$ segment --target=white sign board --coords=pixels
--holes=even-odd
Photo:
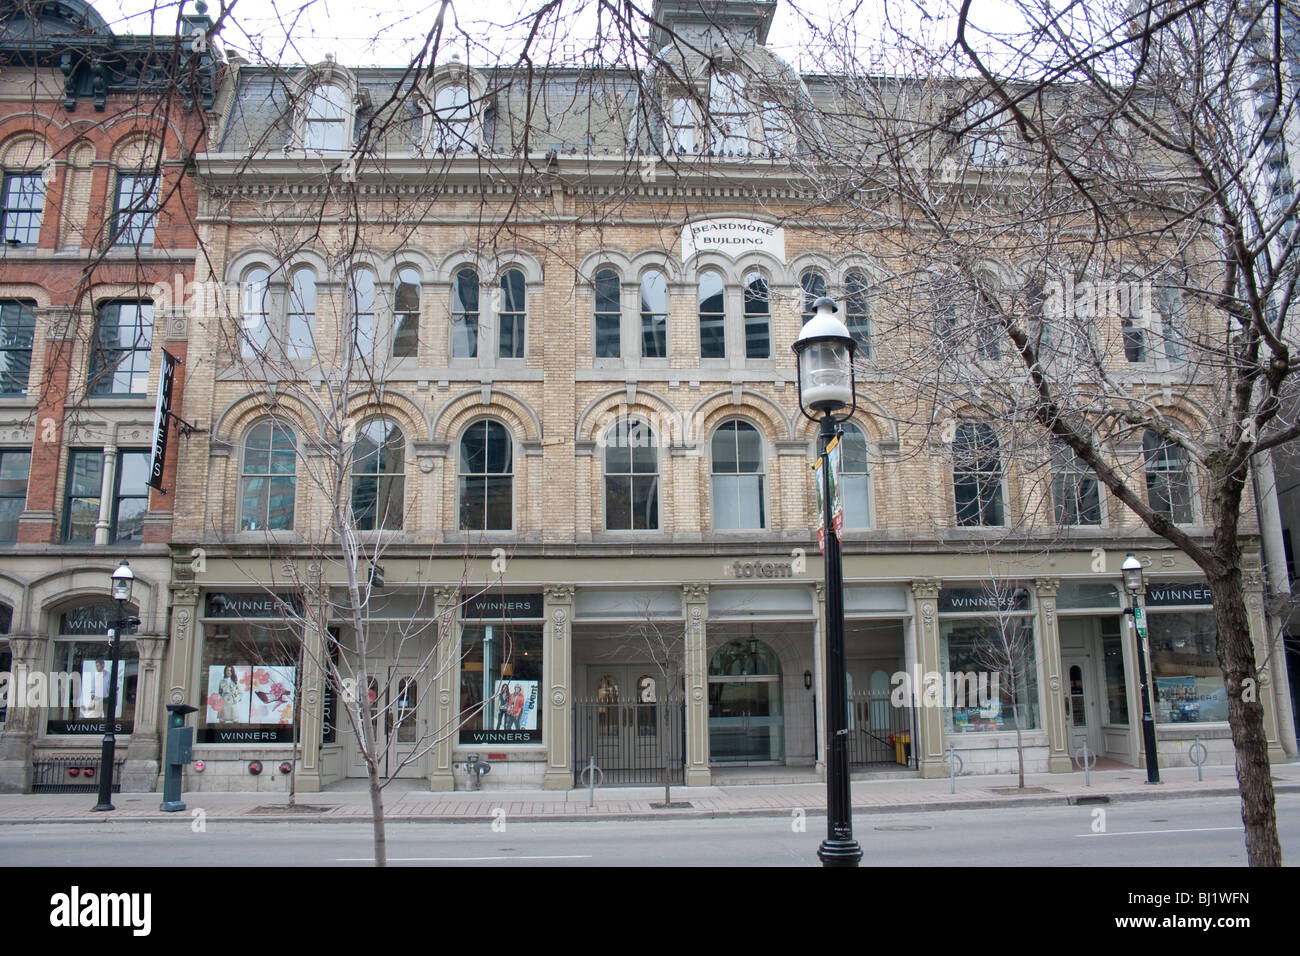
[[[728,218],[703,220],[687,224],[682,228],[681,245],[681,258],[684,263],[699,252],[719,252],[733,259],[754,252],[765,252],[785,263],[785,246],[784,229],[760,221],[748,219]]]

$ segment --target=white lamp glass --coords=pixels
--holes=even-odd
[[[840,342],[827,340],[809,343],[799,355],[803,401],[806,407],[818,410],[835,410],[847,406],[851,401],[851,374],[849,350]]]

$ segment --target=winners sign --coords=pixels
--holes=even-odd
[[[155,412],[153,445],[150,463],[150,471],[147,485],[165,493],[162,483],[167,447],[168,426],[171,415],[172,391],[177,360],[163,349],[163,361],[159,378]]]

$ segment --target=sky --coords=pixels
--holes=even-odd
[[[388,65],[408,60],[422,45],[442,5],[441,0],[224,0],[229,12],[221,36],[225,48],[253,60],[288,64],[318,62],[329,54],[349,66]],[[855,49],[857,57],[874,61],[893,52],[897,44],[885,44],[881,38],[896,28],[940,46],[951,37],[953,17],[934,12],[946,8],[950,0],[780,0],[767,46],[802,71],[818,71],[827,49]],[[516,52],[527,33],[528,14],[545,5],[545,0],[453,0],[445,20],[448,40],[465,61],[485,63]],[[550,21],[538,43],[542,57],[571,55],[587,48],[592,37],[607,35],[610,5],[622,7],[624,0],[560,0],[559,19]],[[178,0],[91,0],[115,32],[173,33],[177,20]],[[1004,0],[978,0],[976,7],[995,24]],[[222,10],[223,0],[209,0],[207,14],[215,19]],[[647,13],[654,0],[632,0]],[[186,0],[186,12],[194,12],[194,0]]]

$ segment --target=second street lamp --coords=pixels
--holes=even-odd
[[[115,731],[117,700],[117,679],[119,663],[121,636],[134,630],[140,623],[138,618],[126,616],[125,606],[131,599],[134,575],[125,559],[111,575],[111,596],[117,605],[117,615],[109,634],[109,644],[111,663],[106,701],[105,726],[101,757],[98,802],[93,811],[110,811],[115,809],[111,801],[115,756]]]
[[[838,537],[833,523],[831,469],[827,451],[832,441],[841,434],[840,425],[851,417],[856,408],[853,358],[857,343],[835,314],[838,310],[832,299],[822,296],[813,303],[814,315],[807,321],[793,346],[797,359],[800,409],[806,418],[819,424],[819,458],[822,463],[822,515],[824,538],[827,635],[827,836],[817,852],[824,866],[858,866],[863,854],[852,832],[851,790],[848,766],[847,681],[845,654],[842,556]]]
[[[1136,646],[1140,687],[1144,749],[1148,784],[1160,784],[1156,736],[1151,693],[1151,684],[1146,646],[1146,625],[1139,598],[1144,589],[1144,580],[1142,562],[1129,552],[1121,567],[1125,588],[1130,597],[1130,603],[1125,612],[1132,620]]]

